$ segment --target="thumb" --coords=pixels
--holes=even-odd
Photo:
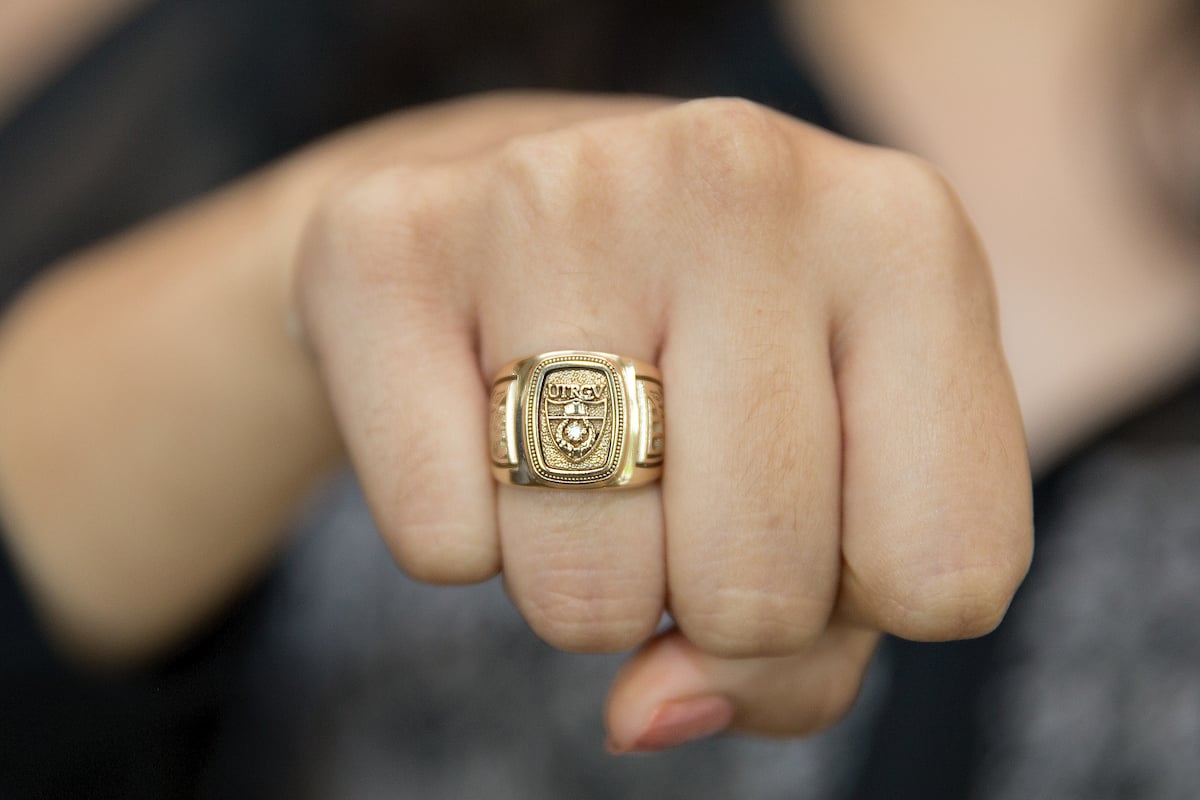
[[[836,722],[852,707],[879,637],[876,632],[835,624],[810,648],[799,654],[770,658],[722,659],[706,654],[673,628],[644,645],[620,671],[610,692],[606,710],[609,750],[615,754],[660,750],[729,730],[778,736],[811,734]]]

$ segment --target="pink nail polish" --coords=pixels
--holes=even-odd
[[[716,734],[728,728],[734,717],[734,704],[727,698],[720,695],[704,695],[696,697],[665,702],[655,709],[645,728],[629,749],[634,751],[649,752],[668,748]]]

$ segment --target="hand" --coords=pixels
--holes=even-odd
[[[853,144],[745,102],[713,99],[576,124],[514,139],[457,161],[378,167],[332,191],[308,228],[296,278],[301,316],[373,515],[399,563],[417,579],[441,583],[480,581],[503,569],[512,600],[542,639],[572,651],[616,651],[644,645],[615,682],[607,712],[611,746],[618,751],[666,746],[725,726],[772,734],[805,734],[838,719],[853,701],[880,630],[920,641],[977,636],[996,626],[1027,567],[1031,551],[1030,483],[1021,419],[1001,349],[987,261],[953,193],[932,169],[911,157]],[[494,369],[509,359],[559,348],[615,352],[657,363],[664,374],[669,442],[662,485],[616,493],[558,492],[493,486],[486,454],[487,386]],[[679,627],[648,643],[665,609]]]

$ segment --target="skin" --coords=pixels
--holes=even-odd
[[[740,101],[669,102],[506,95],[407,114],[330,140],[164,220],[62,264],[20,302],[0,327],[0,385],[22,387],[0,395],[0,498],[17,559],[48,626],[67,649],[98,663],[126,663],[162,650],[216,610],[272,556],[282,527],[310,486],[349,454],[386,541],[411,575],[436,582],[479,581],[501,568],[515,604],[544,639],[566,649],[601,652],[643,645],[615,681],[606,718],[614,751],[637,746],[673,701],[723,697],[737,729],[778,734],[806,733],[835,721],[851,703],[880,630],[922,640],[980,635],[998,623],[1030,559],[1029,468],[1019,411],[1002,351],[988,261],[955,193],[934,169],[908,155],[862,147]],[[661,487],[614,494],[565,494],[492,487],[484,458],[484,386],[496,364],[524,353],[573,347],[620,352],[658,362],[667,378],[671,455]],[[1100,424],[1060,410],[1091,408],[1078,387],[1033,380],[1052,371],[1016,362],[1034,452],[1048,460]],[[1042,301],[1043,284],[1004,277],[1001,307],[1013,320]],[[680,627],[646,643],[663,608]],[[1135,379],[1141,397],[1182,368]],[[613,302],[562,307],[562,297],[594,297],[599,286]]]
[[[900,146],[935,162],[956,185],[993,258],[1006,348],[1021,398],[1035,469],[1047,468],[1086,438],[1194,374],[1200,359],[1200,247],[1199,208],[1171,200],[1200,183],[1194,144],[1200,134],[1200,85],[1195,28],[1184,24],[1192,0],[1019,2],[985,8],[938,0],[881,6],[861,0],[835,3],[783,0],[780,18],[810,55],[828,91],[855,126],[871,138]]]

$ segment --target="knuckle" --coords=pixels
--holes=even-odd
[[[871,149],[866,157],[847,161],[846,174],[839,176],[843,191],[851,194],[849,206],[857,218],[850,221],[849,231],[858,237],[865,222],[874,230],[882,252],[889,254],[888,264],[896,265],[898,277],[909,283],[914,273],[928,280],[959,283],[966,276],[973,277],[986,272],[982,246],[956,190],[938,168],[917,156],[894,150]]]
[[[377,287],[396,284],[415,277],[430,251],[442,240],[444,223],[449,217],[430,170],[403,165],[392,165],[346,176],[326,190],[313,211],[304,234],[299,268],[300,280],[321,286],[348,281]]]
[[[583,653],[604,653],[628,650],[644,642],[654,633],[661,611],[659,603],[630,594],[616,593],[602,595],[585,591],[589,581],[562,574],[559,579],[544,580],[521,599],[522,612],[531,628],[546,642],[564,651]]]
[[[707,653],[724,658],[766,657],[799,652],[814,643],[826,629],[830,604],[793,595],[757,589],[721,588],[708,594],[701,602],[692,604],[679,612],[678,621],[681,628],[690,640]]]
[[[794,159],[791,145],[776,114],[768,109],[751,101],[734,98],[715,98],[684,103],[671,112],[678,127],[677,133],[687,145],[687,150],[694,160],[695,174],[701,181],[706,194],[721,205],[722,211],[759,210],[777,201],[779,191],[790,189],[794,176]]]
[[[398,187],[413,183],[415,176],[412,171],[389,168],[358,172],[343,177],[330,186],[319,199],[314,216],[316,226],[323,235],[335,240],[355,241],[362,234],[380,225],[395,210],[403,196]]]
[[[938,168],[919,157],[902,151],[877,148],[861,148],[862,157],[843,161],[845,174],[839,176],[865,209],[878,218],[904,224],[915,221],[926,223],[943,223],[965,216],[958,201],[956,192]]]
[[[919,587],[904,593],[892,592],[895,619],[889,627],[890,632],[907,639],[919,641],[941,641],[974,638],[988,634],[1000,624],[1027,567],[1022,567],[1014,560],[1013,564],[989,565],[982,567],[963,567],[921,578],[908,585]]]
[[[824,183],[831,188],[815,201],[820,206],[810,218],[822,224],[821,237],[841,250],[858,254],[852,262],[839,262],[832,273],[846,290],[835,302],[839,333],[855,320],[872,318],[857,312],[865,308],[920,308],[932,319],[962,331],[995,330],[998,324],[991,270],[982,243],[954,188],[938,169],[918,157],[901,152],[856,146],[827,167]]]
[[[477,528],[450,522],[421,524],[408,523],[396,535],[384,536],[395,559],[404,572],[416,581],[436,585],[461,585],[483,582],[499,572],[499,555],[490,537],[483,536]]]
[[[496,158],[503,184],[513,192],[515,202],[509,206],[522,216],[524,225],[536,225],[545,232],[561,231],[576,235],[595,226],[604,198],[613,179],[613,164],[609,150],[590,127],[579,125],[549,132],[516,137],[505,143],[499,150]]]

